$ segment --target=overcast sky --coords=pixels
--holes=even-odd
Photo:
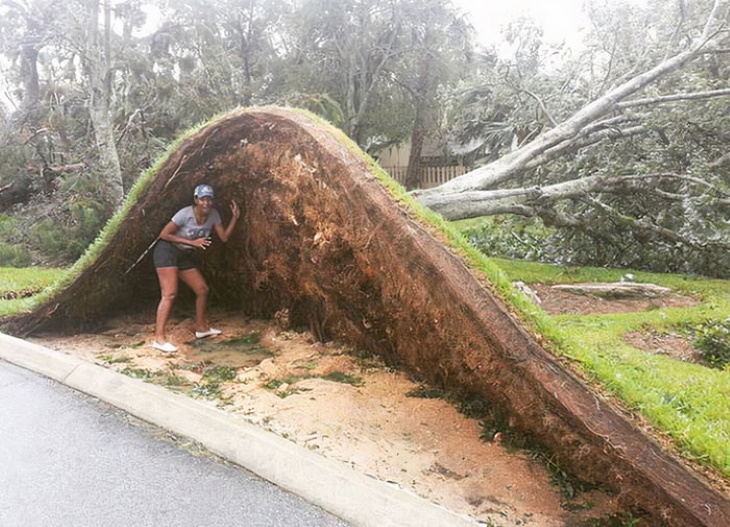
[[[543,26],[546,40],[551,42],[572,41],[578,38],[579,31],[587,24],[586,18],[582,11],[583,0],[452,0],[455,5],[468,14],[479,36],[480,44],[495,44],[501,40],[501,30],[510,20],[523,16],[528,16]]]

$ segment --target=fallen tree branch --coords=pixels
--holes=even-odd
[[[616,209],[594,198],[589,198],[589,202],[596,207],[604,211],[621,225],[627,228],[640,237],[644,237],[648,234],[652,234],[666,242],[677,243],[679,242],[691,246],[695,246],[694,241],[685,238],[675,231],[660,226],[653,223],[647,218],[638,219],[622,213]]]
[[[654,298],[668,295],[673,291],[669,288],[648,283],[618,282],[616,283],[567,284],[559,284],[551,286],[551,289],[566,291],[576,294],[594,296],[602,298]]]
[[[51,171],[58,174],[76,172],[87,170],[89,168],[87,162],[82,162],[80,163],[71,164],[56,166],[50,166],[45,168]]]
[[[559,123],[554,119],[544,103],[541,98],[529,90],[523,88],[523,91],[531,97],[536,100],[536,101],[545,115],[548,119],[552,127],[558,126]]]
[[[658,188],[659,183],[668,180],[678,180],[705,188],[721,196],[727,197],[729,195],[715,186],[699,178],[683,174],[667,173],[652,173],[617,176],[596,175],[540,187],[536,186],[511,189],[490,190],[416,195],[425,206],[441,214],[448,219],[455,220],[502,214],[516,214],[531,217],[537,214],[535,206],[543,207],[561,200],[586,197],[591,194],[651,192],[660,196],[665,192]],[[688,197],[678,194],[666,193],[668,199],[675,201]]]
[[[622,109],[634,107],[682,101],[691,101],[704,100],[721,97],[730,96],[730,88],[725,89],[715,90],[710,91],[690,93],[684,93],[639,99],[618,103],[616,106],[617,109]]]
[[[540,155],[535,157],[524,165],[524,169],[529,170],[535,168],[569,153],[573,152],[600,142],[607,139],[615,139],[626,138],[646,133],[648,130],[644,125],[637,126],[624,129],[607,129],[598,131],[588,132],[590,134],[580,139],[566,141],[546,151]]]

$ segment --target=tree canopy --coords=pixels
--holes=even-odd
[[[181,130],[237,105],[279,104],[305,107],[331,120],[371,154],[385,146],[409,142],[417,154],[425,136],[437,136],[472,169],[468,174],[435,189],[414,190],[423,203],[451,219],[510,214],[544,223],[556,232],[546,243],[556,248],[549,257],[573,262],[640,266],[727,276],[730,262],[716,255],[728,253],[728,109],[728,0],[620,2],[585,1],[590,25],[579,48],[547,42],[538,23],[527,19],[514,20],[504,31],[505,49],[478,47],[468,18],[447,1],[383,0],[184,0],[172,3],[161,0],[1,0],[0,7],[0,64],[7,88],[0,105],[4,126],[0,156],[0,211],[8,213],[0,245],[24,243],[36,254],[60,233],[88,241],[140,173]],[[409,165],[408,188],[419,188],[418,154]]]

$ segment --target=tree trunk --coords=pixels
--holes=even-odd
[[[421,186],[421,160],[426,131],[428,129],[427,120],[429,109],[428,103],[431,99],[429,95],[433,84],[431,76],[431,58],[425,54],[420,61],[418,74],[413,89],[409,90],[413,99],[415,110],[415,116],[411,139],[411,151],[407,169],[405,185],[407,190],[412,190]],[[421,46],[426,47],[421,41]]]
[[[32,123],[36,122],[37,112],[39,108],[40,98],[40,94],[39,79],[37,61],[39,54],[39,50],[36,44],[31,42],[21,44],[21,75],[23,80],[24,88],[21,111],[23,121]]]
[[[423,118],[421,105],[417,103],[416,108],[416,116],[411,136],[411,150],[409,158],[405,181],[406,190],[412,190],[421,187],[421,157],[425,135]]]
[[[94,137],[98,151],[98,169],[102,182],[101,194],[105,202],[115,210],[121,206],[124,196],[121,168],[118,155],[109,105],[111,93],[111,55],[110,40],[111,32],[109,0],[104,0],[104,34],[100,35],[98,27],[98,17],[100,0],[88,0],[88,28],[85,66],[89,84],[89,112],[94,132]]]

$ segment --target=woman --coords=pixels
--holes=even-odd
[[[169,353],[177,351],[177,347],[166,339],[166,326],[178,288],[178,277],[192,289],[196,296],[196,312],[194,328],[196,338],[203,338],[221,334],[220,330],[211,328],[207,323],[206,310],[208,287],[199,267],[197,249],[205,250],[211,243],[211,231],[215,232],[222,242],[226,243],[241,213],[236,202],[231,202],[231,219],[227,227],[223,228],[219,212],[213,207],[214,193],[212,187],[206,184],[201,184],[194,189],[194,205],[186,207],[177,212],[161,232],[153,254],[154,262],[161,289],[161,299],[157,309],[154,341],[151,346],[161,351]]]

